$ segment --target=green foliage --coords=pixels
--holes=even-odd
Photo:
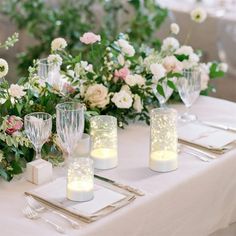
[[[140,0],[131,0],[125,3],[120,0],[88,0],[84,1],[68,0],[63,0],[55,1],[55,4],[50,4],[43,0],[4,0],[0,8],[0,12],[8,16],[16,24],[19,29],[24,30],[35,40],[34,46],[28,46],[27,50],[18,55],[19,59],[19,63],[18,68],[21,75],[26,75],[28,67],[32,65],[32,61],[48,54],[50,50],[50,44],[53,39],[58,37],[62,37],[66,38],[69,44],[69,51],[75,54],[81,53],[82,48],[79,39],[84,32],[91,31],[99,33],[112,41],[121,30],[129,34],[131,41],[135,41],[136,45],[143,43],[156,45],[160,45],[158,41],[155,37],[155,32],[164,20],[167,15],[167,9],[160,8],[155,2],[155,0],[145,0],[143,7]],[[132,14],[132,18],[127,21],[123,20],[129,18]],[[99,14],[101,10],[104,14]]]

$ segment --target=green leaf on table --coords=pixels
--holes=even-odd
[[[165,95],[163,87],[159,84],[157,86],[157,90],[160,95],[164,97],[165,97]]]

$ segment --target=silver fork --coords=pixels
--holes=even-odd
[[[74,229],[79,228],[79,224],[77,222],[63,214],[57,211],[55,211],[45,207],[42,205],[36,200],[31,196],[29,195],[25,197],[27,202],[31,208],[32,208],[36,211],[38,212],[42,212],[47,210],[53,213],[54,214],[59,216],[69,222]]]
[[[26,206],[22,211],[25,217],[32,220],[38,219],[42,219],[45,222],[54,227],[55,230],[56,228],[56,231],[62,234],[66,233],[65,232],[64,229],[55,223],[42,216],[41,216],[29,206]]]

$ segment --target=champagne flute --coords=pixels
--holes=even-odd
[[[193,121],[197,119],[196,115],[192,114],[189,114],[189,111],[192,106],[199,96],[200,95],[201,87],[201,73],[199,69],[197,68],[193,68],[191,69],[187,69],[183,70],[183,77],[178,78],[177,85],[178,90],[182,101],[183,101],[187,109],[185,113],[180,117],[182,121]]]
[[[78,144],[78,142],[81,138],[84,130],[84,105],[76,102],[66,102],[64,103],[58,104],[56,107],[56,126],[58,137],[62,146],[67,151],[68,155],[68,160],[70,161],[72,159],[74,151]]]
[[[163,80],[161,83],[162,89],[163,87],[164,95],[166,96],[161,95],[158,91],[157,89],[157,85],[155,84],[152,85],[153,92],[157,99],[158,99],[160,106],[160,107],[164,108],[166,107],[166,103],[172,94],[173,93],[173,89],[168,86],[167,81],[168,80]]]
[[[51,134],[52,124],[52,118],[50,114],[42,112],[34,112],[36,113],[31,113],[26,115],[24,118],[24,125],[26,134],[28,138],[31,142],[36,152],[36,159],[40,159],[41,157],[41,151],[42,147],[46,141],[47,141]]]

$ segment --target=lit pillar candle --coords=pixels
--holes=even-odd
[[[82,158],[82,157],[75,160],[70,165],[68,169],[67,184],[67,198],[73,201],[88,201],[92,199],[93,198],[94,180],[93,161],[89,158]]]
[[[176,110],[167,108],[158,108],[151,111],[151,130],[150,147],[149,168],[155,171],[162,172],[166,172],[175,170],[178,166],[177,151],[177,131],[176,124],[177,114]]]
[[[110,169],[116,167],[118,163],[117,152],[117,120],[116,118],[111,116],[102,115],[100,116],[96,116],[91,118],[90,123],[91,148],[91,152],[90,154],[94,162],[94,167],[98,169]]]

